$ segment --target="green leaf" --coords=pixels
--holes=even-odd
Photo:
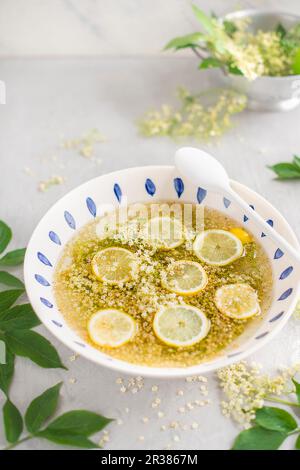
[[[296,155],[293,156],[293,161],[292,163],[299,168],[299,172],[300,170],[300,157],[299,157]]]
[[[243,72],[237,67],[229,64],[228,66],[227,64],[228,71],[230,74],[237,75],[243,75]]]
[[[196,32],[196,33],[189,34],[184,36],[177,37],[173,39],[166,45],[164,49],[172,49],[170,48],[180,49],[188,47],[194,47],[198,45],[197,43],[202,40],[204,39],[204,35],[200,32]]]
[[[226,33],[226,34],[230,35],[230,36],[235,33],[238,29],[235,23],[231,21],[227,20],[223,21],[223,23],[224,29]]]
[[[36,436],[42,438],[46,439],[53,442],[57,444],[71,446],[75,447],[88,449],[99,448],[99,446],[91,441],[87,437],[74,434],[69,435],[55,430],[51,431],[46,429],[37,433]]]
[[[7,310],[0,312],[0,329],[7,331],[17,329],[30,329],[40,325],[40,321],[34,312],[32,306],[29,304],[23,304],[11,308]]]
[[[286,30],[281,23],[279,23],[276,28],[275,30],[276,32],[280,37],[281,38],[285,37],[287,32]]]
[[[295,445],[295,449],[298,450],[300,450],[300,434],[299,434],[296,441]]]
[[[295,75],[296,73],[296,75],[300,74],[300,47],[295,53],[293,58],[292,65],[292,69]]]
[[[255,420],[256,424],[268,430],[277,431],[285,433],[289,433],[297,428],[297,422],[291,414],[284,410],[279,408],[273,407],[263,407],[257,410]]]
[[[288,435],[285,433],[274,431],[268,430],[257,426],[241,432],[237,437],[232,448],[234,450],[274,450],[278,449]]]
[[[9,390],[10,384],[11,384],[14,372],[14,362],[15,358],[14,354],[10,352],[8,348],[6,348],[6,363],[4,364],[0,364],[0,388],[6,395],[7,397]]]
[[[215,20],[208,16],[200,9],[195,5],[193,3],[192,7],[194,14],[199,22],[201,23],[203,27],[207,32],[211,34],[214,33],[215,29]]]
[[[15,266],[19,265],[23,263],[26,250],[26,248],[20,248],[22,249],[17,249],[9,252],[4,256],[0,259],[0,266]]]
[[[199,68],[200,69],[205,69],[209,68],[220,67],[222,66],[222,62],[219,60],[215,58],[211,57],[207,58],[206,58],[200,63]]]
[[[7,400],[3,408],[3,417],[5,433],[7,441],[11,443],[15,443],[19,438],[22,432],[23,428],[23,420],[21,415],[19,411],[13,403],[8,399]]]
[[[24,286],[23,282],[16,277],[9,273],[5,271],[0,271],[0,284],[3,284],[7,286],[19,288],[24,288]]]
[[[12,305],[13,305],[16,300],[24,293],[24,289],[11,289],[13,290],[8,290],[0,292],[0,312],[7,309]]]
[[[52,432],[58,432],[67,435],[76,435],[89,437],[90,436],[101,430],[111,422],[111,420],[96,413],[84,410],[76,410],[67,412],[62,415],[49,424],[46,430]]]
[[[1,220],[0,221],[0,253],[2,253],[6,248],[10,241],[12,237],[12,232],[10,228]]]
[[[13,331],[5,331],[5,338],[10,349],[17,355],[27,357],[40,366],[44,368],[66,368],[62,363],[56,350],[48,340],[36,332],[29,330],[17,330]]]
[[[25,423],[27,428],[30,433],[35,433],[40,430],[41,427],[45,422],[48,419],[54,414],[57,408],[59,396],[59,392],[62,384],[62,382],[53,387],[48,389],[39,396],[32,401],[27,410],[25,416]]]
[[[300,170],[297,166],[292,163],[279,163],[272,166],[269,166],[270,169],[275,172],[279,179],[299,179],[300,177]]]
[[[294,379],[292,377],[292,381],[295,386],[295,393],[297,397],[298,404],[300,404],[300,383],[299,383]]]

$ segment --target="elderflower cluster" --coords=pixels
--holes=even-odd
[[[274,377],[261,373],[261,367],[255,363],[249,364],[244,360],[238,363],[219,370],[217,374],[220,381],[220,386],[224,393],[227,399],[221,402],[222,413],[227,417],[230,417],[245,428],[251,427],[251,422],[255,417],[256,410],[262,407],[268,398],[284,396],[292,392],[291,379],[296,373],[300,371],[300,363],[291,367],[281,369],[280,373]]]
[[[231,127],[231,116],[244,110],[247,103],[246,96],[238,93],[232,90],[225,89],[217,90],[210,90],[206,93],[199,95],[191,95],[186,89],[182,88],[178,90],[178,97],[180,101],[180,105],[177,110],[172,107],[167,105],[163,105],[160,110],[149,111],[139,123],[139,130],[142,135],[148,137],[160,136],[179,137],[191,136],[198,140],[206,140],[223,135],[225,131]],[[210,101],[210,104],[205,104],[206,101]]]

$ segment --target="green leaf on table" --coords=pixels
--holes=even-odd
[[[299,158],[296,154],[295,156],[294,154],[292,163],[299,168],[299,172],[300,170],[300,156]]]
[[[3,284],[7,286],[19,288],[24,288],[24,286],[23,282],[16,277],[9,273],[5,271],[0,271],[0,284]]]
[[[292,69],[295,75],[296,73],[296,75],[300,74],[300,47],[295,53],[293,58],[292,65]]]
[[[292,381],[295,386],[295,393],[297,397],[298,404],[300,404],[300,383],[299,383],[293,378],[292,377]]]
[[[0,221],[0,253],[2,253],[6,248],[10,241],[12,237],[12,232],[10,228],[1,220]]]
[[[204,69],[220,67],[223,65],[221,61],[219,59],[211,57],[203,59],[199,66],[199,69]]]
[[[23,420],[21,415],[19,411],[13,403],[8,399],[7,400],[3,408],[3,416],[4,426],[6,438],[9,443],[13,443],[17,442],[22,432],[23,428]]]
[[[7,309],[12,305],[13,305],[16,300],[24,293],[24,289],[11,289],[13,290],[8,290],[0,292],[0,312]]]
[[[183,36],[177,37],[173,39],[168,43],[167,44],[164,49],[172,49],[170,48],[180,49],[188,47],[193,47],[197,46],[199,41],[201,41],[204,37],[203,33],[197,32],[195,33],[190,34]]]
[[[279,163],[272,166],[269,166],[269,170],[270,169],[275,172],[278,178],[279,179],[283,180],[296,179],[300,179],[300,169],[297,164],[296,166],[294,163],[283,162],[285,163]]]
[[[18,329],[30,329],[40,325],[40,321],[34,312],[32,307],[29,303],[27,304],[18,305],[7,310],[0,312],[0,329],[7,331]]]
[[[46,429],[47,431],[64,433],[67,435],[77,435],[89,437],[90,436],[101,430],[109,424],[112,420],[105,417],[96,413],[84,410],[74,410],[65,413],[53,421],[49,425]]]
[[[243,72],[237,67],[233,65],[229,64],[228,66],[227,64],[228,71],[230,74],[237,75],[243,75]]]
[[[62,382],[48,389],[39,396],[32,401],[27,410],[25,416],[25,423],[27,428],[30,433],[35,433],[40,430],[41,427],[45,422],[48,419],[54,414],[57,408],[59,396],[59,392],[62,384]]]
[[[297,428],[297,423],[293,416],[285,410],[279,408],[273,407],[268,407],[264,406],[256,411],[255,423],[264,428],[269,430],[282,432],[285,433],[289,433]]]
[[[235,440],[232,450],[274,450],[278,449],[288,435],[285,433],[265,429],[259,426],[256,426],[244,431],[239,434]]]
[[[36,436],[42,438],[46,439],[57,444],[62,445],[70,446],[87,449],[92,449],[99,448],[99,446],[86,437],[75,434],[68,434],[58,431],[53,430],[53,432],[47,429],[37,433]]]
[[[17,355],[27,357],[40,366],[44,368],[66,368],[62,363],[56,350],[48,340],[36,332],[29,330],[14,330],[5,332],[5,338],[10,349]]]
[[[5,254],[1,259],[0,257],[0,266],[15,266],[19,265],[23,263],[26,250],[26,248],[20,248],[22,249],[17,249],[9,252]]]
[[[296,441],[295,445],[295,449],[298,450],[300,450],[300,434],[299,434]]]
[[[6,348],[6,353],[5,364],[0,364],[0,388],[5,394],[7,397],[9,390],[10,384],[11,384],[14,372],[14,364],[15,358],[14,354],[10,352],[8,348]]]

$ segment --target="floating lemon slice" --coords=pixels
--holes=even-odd
[[[246,319],[251,317],[260,313],[260,307],[256,291],[250,286],[246,284],[241,283],[237,284],[231,284],[223,286],[217,289],[215,296],[215,304],[220,311],[227,316],[236,319]]]
[[[238,227],[235,227],[230,229],[230,232],[240,239],[240,241],[244,244],[249,243],[252,241],[252,237],[251,236],[248,232],[243,229]]]
[[[129,315],[116,309],[104,309],[106,310],[101,310],[90,317],[87,327],[90,338],[95,344],[112,348],[116,348],[122,346],[132,339],[137,329],[135,320]]]
[[[165,273],[163,273],[162,278],[162,285],[168,290],[177,294],[189,296],[190,295],[194,295],[204,289],[208,281],[207,275],[203,267],[197,262],[184,260],[180,260],[175,262],[169,266]]]
[[[224,266],[234,261],[242,255],[243,251],[243,245],[238,237],[228,231],[222,230],[213,229],[209,230],[206,230],[198,234],[193,245],[193,249],[196,256],[202,261],[211,265]]]
[[[97,278],[110,284],[117,284],[126,282],[133,277],[137,270],[137,260],[135,255],[127,249],[118,247],[110,247],[102,250],[96,253],[91,263],[93,272]]]
[[[175,248],[179,246],[184,242],[185,238],[185,229],[182,223],[177,219],[166,216],[158,216],[152,218],[144,224],[141,230],[141,237],[147,241],[152,245],[156,247],[161,249],[168,250]]]
[[[210,328],[210,322],[202,311],[195,307],[187,305],[173,305],[171,306],[161,307],[154,317],[153,328],[156,335],[162,342],[170,346],[177,347],[186,347],[191,346],[197,343],[207,336]]]

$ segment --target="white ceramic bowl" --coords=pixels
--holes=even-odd
[[[284,325],[293,311],[298,297],[300,273],[300,268],[267,237],[230,201],[217,194],[207,192],[204,188],[199,188],[180,178],[175,168],[171,166],[150,166],[122,170],[98,177],[78,187],[59,200],[44,216],[33,233],[27,249],[24,268],[27,294],[33,307],[43,324],[64,344],[86,358],[104,366],[126,373],[164,378],[177,377],[199,374],[222,367],[246,357],[261,347],[273,337]],[[189,368],[154,368],[136,365],[115,359],[99,351],[83,341],[66,323],[56,304],[52,288],[53,275],[55,267],[65,245],[83,225],[100,215],[105,204],[112,204],[116,208],[126,200],[128,204],[136,202],[148,202],[167,200],[205,204],[229,215],[247,228],[260,240],[271,260],[274,278],[274,288],[272,305],[262,321],[252,323],[251,327],[213,360]],[[235,188],[245,200],[297,248],[299,247],[297,240],[291,228],[278,211],[259,195],[239,183],[233,182]]]

